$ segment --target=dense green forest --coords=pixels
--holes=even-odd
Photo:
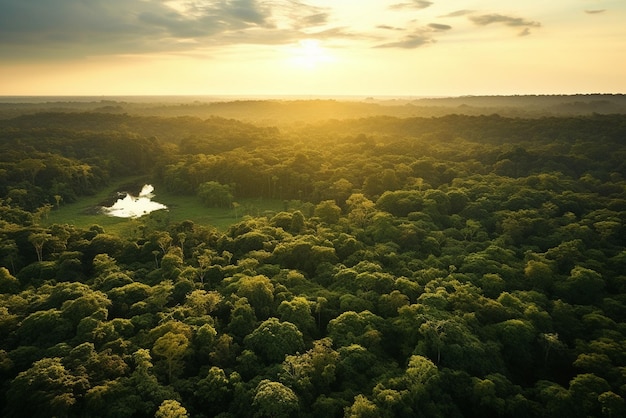
[[[7,417],[439,417],[626,417],[626,120],[622,96],[570,98],[472,99],[470,104],[436,98],[424,103],[340,103],[332,101],[249,101],[210,103],[17,103],[0,105],[0,401],[0,413]],[[194,197],[207,209],[220,208],[237,213],[228,227],[172,219],[175,207],[127,221],[130,233],[117,235],[96,223],[87,228],[49,222],[50,215],[120,182],[151,183],[171,194]],[[282,211],[252,212],[238,202],[251,198],[282,201]]]

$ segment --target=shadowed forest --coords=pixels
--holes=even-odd
[[[0,104],[0,410],[7,417],[442,417],[626,417],[626,99],[620,95],[491,97],[378,101],[296,100],[214,101],[119,100],[31,102],[25,99]],[[147,182],[176,202],[198,202],[180,221],[180,204],[137,218],[121,220],[113,231],[102,223],[57,223],[65,211],[118,184],[139,189]],[[228,222],[217,225],[201,221],[205,211],[222,211]],[[268,202],[252,209],[249,201]]]

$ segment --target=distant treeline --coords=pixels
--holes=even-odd
[[[250,121],[267,125],[314,122],[330,119],[348,119],[382,115],[400,117],[438,117],[450,114],[477,115],[499,114],[510,117],[570,116],[589,115],[593,113],[608,114],[626,114],[626,94],[589,94],[584,95],[532,95],[510,96],[474,96],[427,98],[400,98],[390,99],[376,98],[298,99],[276,99],[270,100],[248,99],[229,100],[200,97],[166,97],[150,100],[140,97],[109,98],[97,100],[69,98],[65,102],[53,97],[47,102],[22,100],[11,103],[0,103],[0,119],[8,119],[24,114],[40,113],[44,111],[65,112],[92,112],[166,117],[193,116],[205,119],[214,116]]]
[[[93,113],[40,113],[0,122],[0,194],[11,198],[13,204],[31,211],[45,203],[54,204],[58,195],[66,204],[81,195],[92,194],[107,184],[111,178],[148,173],[174,193],[196,194],[200,185],[212,181],[228,186],[236,197],[259,197],[302,200],[314,202],[332,198],[339,203],[353,190],[364,191],[369,198],[375,198],[385,191],[406,188],[418,177],[432,187],[440,187],[460,175],[495,173],[518,177],[541,172],[558,172],[577,178],[587,172],[604,180],[612,172],[623,173],[625,168],[626,117],[618,115],[598,115],[561,118],[549,117],[534,119],[506,118],[498,115],[484,116],[449,115],[437,118],[399,118],[384,116],[344,120],[331,120],[289,129],[261,127],[231,119],[185,117],[169,118]]]

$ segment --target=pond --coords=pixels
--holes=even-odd
[[[155,196],[153,193],[154,189],[153,185],[145,184],[137,197],[134,196],[129,193],[125,193],[125,197],[118,199],[111,207],[102,207],[102,211],[105,215],[126,218],[134,218],[143,216],[157,210],[167,209],[167,206],[151,200]]]

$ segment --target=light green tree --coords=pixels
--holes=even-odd
[[[321,221],[330,224],[336,224],[340,218],[341,212],[341,208],[336,204],[334,200],[326,200],[319,203],[315,208],[314,212],[315,216],[319,217]]]
[[[253,400],[253,406],[257,408],[256,417],[286,418],[292,416],[299,408],[299,400],[296,394],[288,387],[279,382],[275,382],[264,378],[257,386]]]
[[[345,409],[344,418],[378,418],[381,416],[381,412],[377,406],[364,395],[357,395],[354,399],[353,404]]]
[[[189,416],[186,409],[179,402],[175,400],[164,400],[159,407],[155,414],[155,418],[188,418]]]
[[[185,355],[189,344],[189,340],[184,334],[174,333],[170,331],[156,340],[151,351],[156,355],[164,358],[167,366],[168,381],[172,381],[174,369],[180,370],[181,362]]]

